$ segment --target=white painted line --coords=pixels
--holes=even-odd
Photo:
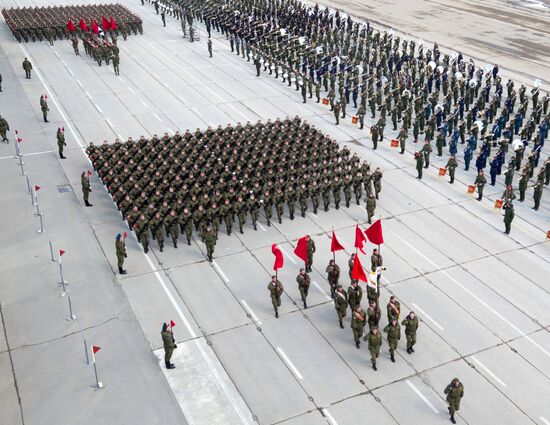
[[[82,82],[81,84],[80,80],[76,79],[77,84],[81,87],[83,87]]]
[[[313,285],[328,299],[326,300],[332,300],[332,299],[325,291],[316,281],[312,281]]]
[[[103,113],[102,109],[100,108],[98,104],[94,104],[97,109],[100,113]]]
[[[91,98],[91,96],[89,92],[87,91],[85,91],[85,95],[89,98]]]
[[[217,93],[208,87],[207,86],[203,86],[204,88],[220,99],[223,103],[228,102],[223,98]]]
[[[119,133],[117,134],[119,138],[119,140],[123,142],[124,141],[124,137]]]
[[[53,151],[54,150],[49,150],[47,151],[43,151],[30,153],[26,153],[22,155],[23,157],[37,155],[49,153],[52,153]],[[0,157],[0,160],[13,158],[17,158],[17,156],[13,155],[12,156],[8,156]]]
[[[290,360],[284,351],[279,347],[277,347],[277,350],[285,362],[293,372],[298,379],[302,380],[304,378],[303,377],[294,365]]]
[[[419,311],[422,315],[422,318],[427,318],[431,322],[438,328],[442,331],[444,331],[444,328],[438,323],[422,309],[416,304],[414,303],[411,304],[414,306],[415,310]]]
[[[329,421],[331,425],[338,425],[338,423],[335,419],[325,407],[324,409],[323,407],[322,412],[324,415]]]
[[[54,54],[59,58],[60,57],[57,51],[54,50]]]
[[[195,107],[192,107],[193,111],[197,113],[198,115],[202,117],[203,116],[201,112]]]
[[[216,262],[217,261],[212,261],[212,263],[214,267],[225,281],[225,282],[229,283],[230,281],[220,267]]]
[[[128,90],[133,94],[135,94],[135,91],[130,87],[128,87]]]
[[[250,307],[245,300],[241,300],[241,302],[250,315],[253,320],[256,324],[261,325],[261,321],[259,319]]]
[[[550,421],[549,421],[543,417],[541,415],[540,420],[546,425],[550,425]]]
[[[472,361],[473,360],[488,374],[503,387],[506,387],[507,385],[491,371],[475,357],[473,356],[471,356]]]
[[[146,107],[148,108],[149,107],[148,105],[144,100],[140,99],[140,103]]]
[[[227,103],[227,105],[243,117],[245,120],[250,121],[250,118],[248,117],[240,111],[234,107],[231,103]]]
[[[114,129],[114,126],[108,117],[107,119],[106,117],[106,121],[112,129],[113,127]]]
[[[283,254],[294,264],[297,264],[296,260],[288,254],[286,250],[285,249],[281,247],[280,249]]]
[[[408,385],[417,395],[435,414],[439,414],[439,412],[437,408],[421,393],[415,385],[410,382],[410,380],[405,381]]]
[[[162,121],[160,117],[155,113],[153,113],[154,117],[160,122]]]
[[[69,72],[73,77],[74,75],[73,71],[69,68],[68,69]]]
[[[178,95],[176,96],[184,103],[186,103],[186,100],[182,97],[184,96]]]
[[[171,128],[167,128],[167,132],[171,134],[172,135],[174,135],[175,134]]]
[[[258,222],[258,225],[262,231],[266,231],[266,229],[262,224]]]
[[[318,219],[318,216],[317,215],[313,213],[307,212],[306,214],[312,219],[315,221],[319,220]]]
[[[65,66],[67,66],[66,62],[63,60],[61,60],[62,64]]]

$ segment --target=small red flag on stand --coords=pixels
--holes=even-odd
[[[123,237],[126,238],[127,238],[127,234],[126,230],[123,234]]]
[[[364,255],[365,253],[363,250],[363,246],[366,239],[365,235],[363,233],[357,224],[356,227],[355,231],[356,233],[354,246],[359,249]]]
[[[66,251],[65,251],[61,249],[59,251],[59,255],[60,257],[63,256]]]
[[[339,251],[340,250],[344,250],[344,248],[339,242],[337,239],[335,234],[333,230],[332,233],[331,248],[331,252]]]
[[[74,22],[73,24],[72,18],[70,18],[66,28],[70,32],[74,32],[76,28],[75,27]]]
[[[173,327],[176,325],[174,321],[172,320],[170,320],[170,326]]]
[[[373,223],[369,228],[365,230],[365,233],[369,241],[373,243],[374,244],[379,245],[384,243],[381,221],[379,218],[378,220]]]
[[[36,193],[38,190],[40,190],[41,187],[37,185],[34,185],[34,189]]]
[[[90,170],[87,170],[87,175],[90,176],[92,175],[90,174],[92,174]]]
[[[101,347],[93,345],[92,346],[92,351],[94,354],[98,352],[99,350],[100,352]]]
[[[303,236],[305,237],[300,238],[294,251],[295,255],[297,256],[305,262],[307,262],[307,236]]]
[[[23,139],[18,137],[17,140],[18,143],[20,143],[24,140]]]
[[[283,255],[281,251],[276,245],[277,244],[273,244],[272,247],[272,252],[275,256],[275,260],[273,268],[275,271],[283,267],[284,262]]]
[[[367,277],[361,264],[358,256],[357,254],[354,258],[354,262],[352,270],[352,279],[360,280],[364,282],[367,282]]]

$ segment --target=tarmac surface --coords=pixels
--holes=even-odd
[[[69,41],[17,44],[2,21],[0,25],[0,71],[3,77],[0,112],[11,124],[10,145],[0,144],[0,307],[3,331],[0,335],[0,406],[3,424],[227,424],[343,425],[367,422],[381,424],[437,424],[449,421],[443,388],[456,376],[466,385],[458,422],[472,424],[550,424],[550,243],[545,236],[550,227],[550,195],[545,187],[539,212],[532,211],[532,189],[523,203],[515,202],[516,214],[510,237],[503,234],[502,212],[492,207],[503,191],[502,175],[480,203],[466,192],[476,172],[459,170],[454,186],[436,174],[448,157],[434,158],[422,181],[415,180],[414,143],[408,142],[405,156],[389,147],[390,130],[375,152],[368,134],[346,118],[336,127],[328,107],[309,102],[302,105],[299,93],[264,73],[257,79],[253,65],[231,53],[227,42],[213,31],[214,58],[208,58],[205,32],[195,44],[181,37],[178,22],[168,17],[166,29],[150,4],[121,1],[144,19],[144,35],[119,38],[121,75],[116,77],[111,66],[100,66],[82,52],[76,57]],[[91,175],[93,208],[83,207],[79,173],[91,168],[82,150],[87,144],[213,126],[299,115],[383,170],[384,176],[376,217],[383,218],[385,244],[380,248],[388,269],[383,275],[382,308],[392,293],[401,301],[403,314],[413,309],[421,320],[415,355],[406,354],[404,336],[393,365],[384,342],[378,372],[372,371],[366,343],[355,349],[348,315],[344,330],[339,328],[324,270],[330,258],[330,235],[333,228],[347,252],[335,255],[347,288],[347,262],[353,246],[355,225],[367,226],[364,205],[311,214],[268,227],[263,217],[256,233],[248,223],[244,234],[220,235],[212,265],[206,261],[204,245],[198,240],[159,252],[155,241],[146,256],[131,233],[128,241],[127,276],[116,274],[115,235],[128,229],[97,176]],[[498,61],[504,75],[530,84],[535,77],[550,82],[547,37],[550,13],[542,2],[485,2],[473,9],[474,2],[375,2],[366,0],[360,10],[352,2],[341,2],[349,11],[447,48],[460,48],[463,54],[487,62]],[[316,243],[308,310],[302,308],[295,278],[301,265],[292,252],[298,238],[309,233]],[[278,275],[285,287],[280,318],[275,320],[266,288],[273,263],[272,242],[282,247],[286,264]],[[178,347],[172,359],[178,368],[170,372],[162,367],[161,323],[174,319]],[[30,185],[39,185],[38,199],[46,233],[36,234],[40,224],[13,146],[17,128]],[[104,389],[95,388],[94,371],[86,357],[84,344],[101,346],[96,363]],[[55,254],[61,248],[67,295],[61,297],[59,261],[51,262],[49,240]],[[67,160],[58,159],[55,131],[65,126]],[[50,124],[42,123],[39,95],[48,94]],[[26,55],[33,64],[33,80],[26,80],[20,64]],[[2,6],[43,5],[47,2],[3,1]],[[69,320],[69,295],[76,320]],[[382,327],[388,322],[383,308]]]

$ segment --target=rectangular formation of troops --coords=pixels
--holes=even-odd
[[[75,23],[83,20],[90,28],[93,21],[101,22],[102,17],[115,19],[119,29],[123,34],[138,33],[143,33],[142,19],[120,4],[82,5],[35,7],[30,7],[3,9],[2,13],[10,30],[18,42],[26,42],[40,40],[68,39],[71,34],[66,26],[71,18]],[[86,31],[77,25],[75,29],[78,34]]]

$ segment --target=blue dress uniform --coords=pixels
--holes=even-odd
[[[465,171],[468,171],[471,160],[473,156],[473,151],[470,145],[469,145],[465,147],[464,153]]]
[[[490,168],[491,186],[495,186],[498,167],[498,160],[496,156],[495,156],[491,162],[490,164]]]

